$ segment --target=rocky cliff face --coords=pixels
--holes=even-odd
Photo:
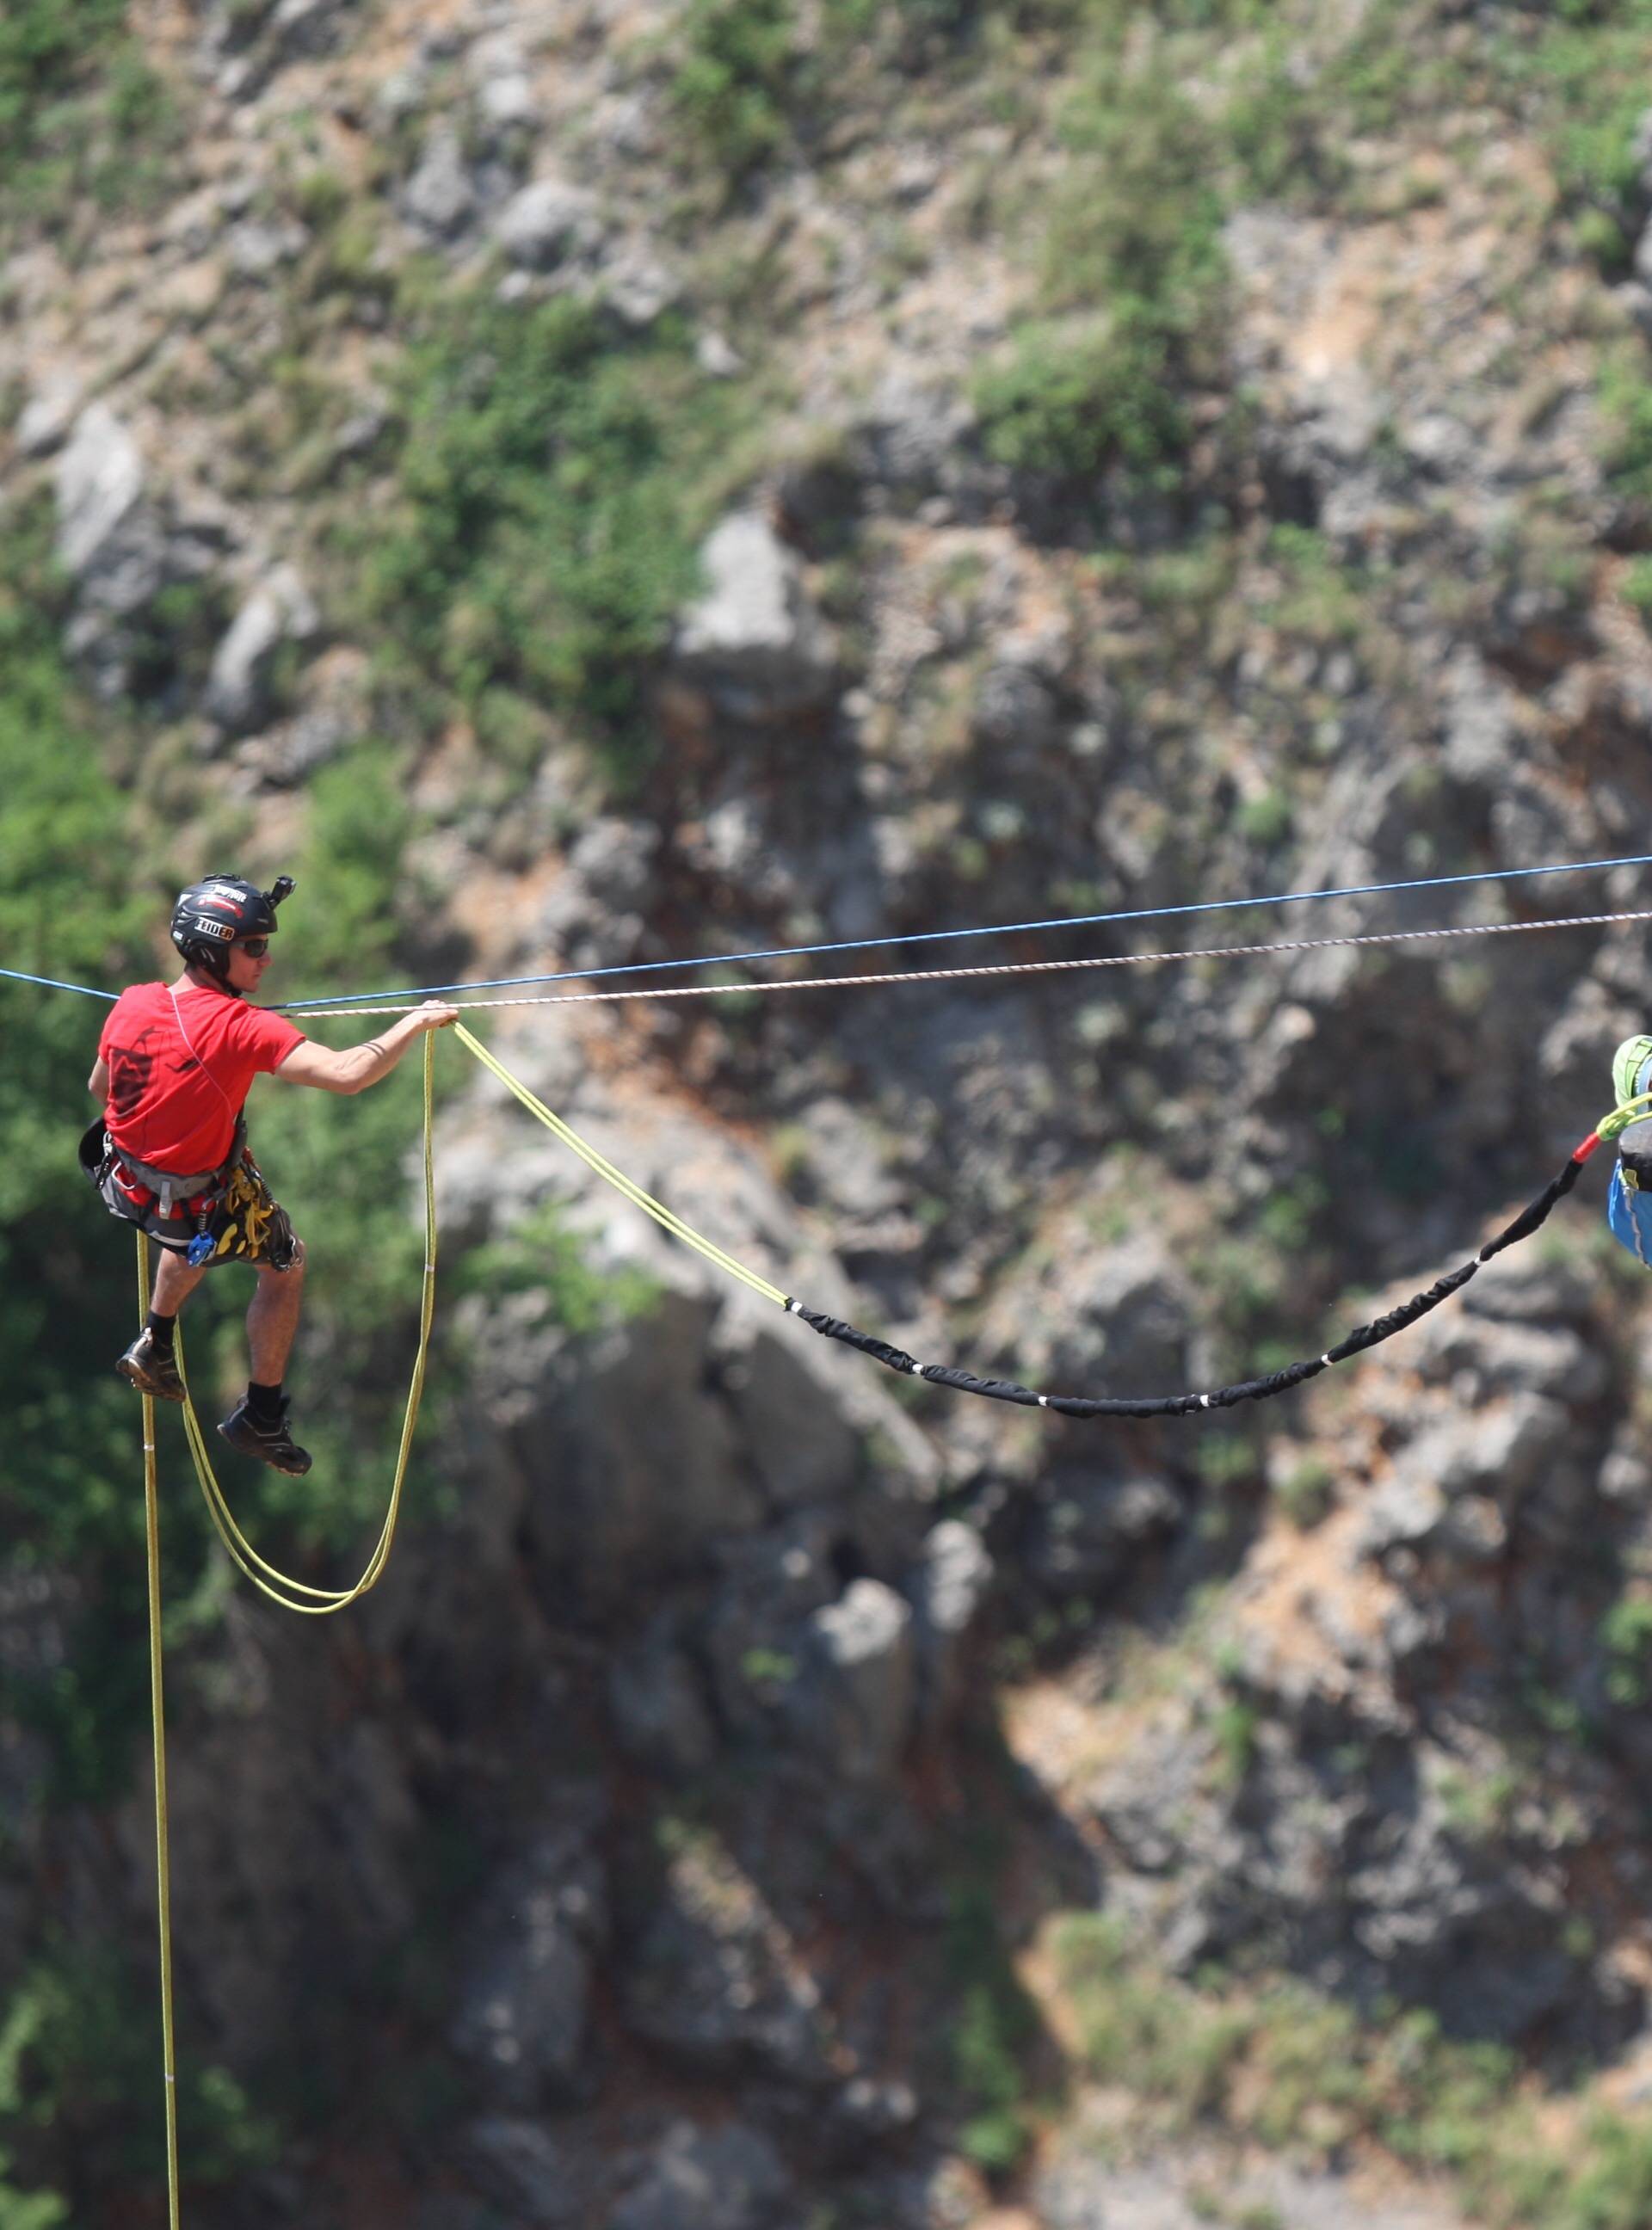
[[[370,764],[410,815],[383,893],[326,882],[377,975],[498,976],[1637,852],[1648,818],[1645,136],[1620,97],[1642,15],[1418,6],[872,11],[708,0],[670,10],[216,3],[131,12],[148,90],[126,110],[69,55],[30,87],[29,164],[1,171],[0,507],[55,551],[60,642],[156,888],[200,842],[331,873],[334,802]],[[278,2143],[190,2137],[215,2222],[639,2230],[1456,2221],[1456,2198],[1402,2176],[1453,2167],[1463,2206],[1531,2215],[1481,2153],[1325,2098],[1259,2119],[1242,2077],[1193,2090],[1197,2143],[1142,2108],[1182,2079],[1107,2060],[1048,1940],[1053,1916],[1103,1912],[1171,1993],[1294,1984],[1378,2033],[1404,2008],[1498,2059],[1487,2098],[1592,2071],[1607,2105],[1636,2106],[1645,2042],[1643,1719],[1652,1462],[1636,1379],[1643,1296],[1578,1205],[1407,1338],[1268,1411],[1192,1426],[1074,1425],[904,1387],[720,1280],[571,1162],[478,1072],[443,1102],[436,1159],[452,1297],[421,1513],[372,1601],[319,1636],[236,1599],[180,1645],[172,1776],[184,2033],[280,2116]],[[618,1164],[744,1262],[921,1354],[1069,1390],[1164,1391],[1273,1365],[1462,1260],[1603,1111],[1611,1046],[1645,1022],[1642,925],[984,983],[501,1012],[501,1054]],[[16,1942],[147,1939],[146,1796],[64,1808],[21,1720],[6,1732],[7,1898]],[[1634,909],[1645,883],[1630,869],[1145,929],[1152,949]],[[77,2222],[149,2220],[153,2167],[108,2168],[95,2093],[30,2124],[55,2076],[37,2017],[0,2087],[19,2187],[66,2191]],[[8,1662],[43,1679],[73,1652],[75,1576],[8,1580]],[[1589,2214],[1551,2162],[1546,2220],[1631,2225],[1644,2213]],[[932,958],[1070,956],[1073,939],[1035,934]],[[302,1359],[314,1399],[329,1383],[325,1323]],[[131,178],[98,167],[126,115]]]

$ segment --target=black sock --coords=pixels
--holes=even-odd
[[[173,1350],[174,1332],[177,1322],[177,1314],[162,1315],[152,1310],[146,1315],[146,1327],[157,1349],[170,1357]]]
[[[276,1427],[281,1424],[282,1414],[282,1388],[281,1383],[267,1385],[249,1381],[247,1397],[248,1410],[254,1421],[263,1426]]]

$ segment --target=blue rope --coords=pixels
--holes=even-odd
[[[700,957],[617,965],[287,1001],[275,1009],[313,1011],[371,1000],[403,1001],[449,992],[597,979],[640,973],[738,965],[785,957],[816,956],[967,938],[1183,917],[1320,899],[1462,886],[1543,875],[1652,864],[1649,854],[1444,876],[1074,917],[771,949]]]
[[[113,1002],[118,995],[54,979],[0,969],[0,978],[74,992]]]
[[[786,947],[706,957],[445,983],[398,989],[343,994],[281,1002],[274,1012],[300,1008],[312,1011],[370,1000],[405,1000],[456,991],[603,978],[619,976],[745,964],[752,962],[1103,925],[1169,918],[1322,899],[1458,886],[1558,873],[1589,872],[1652,864],[1652,854],[1308,891],[1008,924]],[[0,977],[113,1002],[118,994],[0,968]]]

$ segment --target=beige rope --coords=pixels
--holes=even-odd
[[[1652,908],[1533,921],[1436,927],[1212,948],[1204,947],[1108,956],[817,977],[780,978],[749,983],[608,990],[451,1002],[465,1009],[519,1008],[615,1002],[669,1001],[824,989],[865,988],[1007,977],[1209,959],[1246,958],[1338,948],[1363,948],[1423,941],[1522,933],[1652,921]],[[287,1009],[294,1019],[315,1020],[403,1014],[418,1010],[415,1005]]]

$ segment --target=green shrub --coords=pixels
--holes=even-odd
[[[1273,1497],[1290,1524],[1302,1531],[1310,1530],[1324,1519],[1334,1502],[1336,1474],[1331,1465],[1322,1457],[1310,1453],[1302,1457],[1275,1486]]]
[[[1640,557],[1632,560],[1625,567],[1619,583],[1619,593],[1635,609],[1644,622],[1652,623],[1652,558]]]
[[[697,375],[682,336],[671,330],[643,345],[616,345],[598,309],[565,300],[515,306],[474,296],[439,307],[410,351],[402,388],[405,427],[397,506],[360,545],[368,622],[389,631],[410,661],[474,707],[504,688],[557,708],[613,735],[624,731],[640,706],[648,664],[666,641],[673,613],[694,581],[694,549],[707,525],[707,475],[726,437],[736,402]]]
[[[1204,2119],[1273,2149],[1303,2148],[1320,2156],[1374,2144],[1422,2173],[1452,2177],[1465,2210],[1500,2225],[1541,2221],[1547,2230],[1636,2230],[1652,2216],[1652,2131],[1642,2118],[1597,2110],[1563,2146],[1541,2138],[1522,2093],[1520,2062],[1505,2046],[1447,2037],[1434,2013],[1419,2008],[1370,2018],[1291,1979],[1245,1985],[1210,1975],[1194,1987],[1174,1981],[1135,1950],[1125,1930],[1105,1914],[1065,1915],[1049,1937],[1058,1982],[1078,2029],[1081,2063],[1095,2079],[1120,2085],[1182,2128]]]
[[[1163,68],[1125,69],[1111,44],[1104,46],[1061,113],[1061,132],[1068,158],[1043,228],[1039,300],[1047,315],[1022,325],[1006,359],[978,377],[973,394],[989,453],[1010,466],[1072,480],[1089,477],[1114,464],[1158,487],[1175,486],[1193,430],[1186,396],[1194,386],[1216,377],[1226,273],[1220,238],[1223,209],[1207,155],[1203,122]]]
[[[1124,300],[1105,315],[1080,322],[1035,320],[1019,329],[1007,359],[980,374],[972,393],[989,454],[1016,468],[1074,480],[1093,476],[1115,462],[1156,485],[1173,485],[1192,432],[1188,410],[1173,386],[1171,335],[1145,305]]]
[[[1652,1601],[1625,1595],[1614,1603],[1601,1621],[1598,1637],[1608,1660],[1606,1691],[1613,1702],[1627,1708],[1637,1707],[1647,1700],[1652,1672]]]
[[[1223,210],[1210,155],[1209,126],[1162,68],[1123,71],[1110,52],[1094,63],[1060,113],[1060,135],[1068,156],[1051,203],[1044,245],[1040,293],[1047,309],[1104,308],[1124,298],[1149,306],[1165,331],[1191,334],[1219,317],[1227,274],[1220,238]]]
[[[11,0],[0,16],[0,203],[42,219],[74,219],[85,202],[104,209],[143,207],[164,183],[164,158],[177,141],[177,121],[170,88],[145,62],[138,42],[126,35],[125,0]]]
[[[671,106],[705,156],[733,183],[757,167],[778,149],[789,134],[788,109],[798,67],[793,0],[690,0],[681,19],[682,55],[669,90]]]
[[[1003,1854],[995,1838],[984,1837],[966,1853],[949,1885],[945,1950],[952,2003],[949,2035],[952,2076],[965,2111],[960,2141],[965,2153],[989,2173],[1008,2173],[1018,2164],[1029,2142],[1024,2063],[1038,2030],[1036,2014],[1005,1950],[1000,1927],[998,1889]]]
[[[1635,132],[1645,107],[1644,86],[1649,38],[1652,36],[1652,8],[1648,0],[1615,0],[1610,7],[1560,6],[1528,53],[1509,55],[1506,66],[1515,82],[1536,93],[1552,155],[1558,184],[1571,203],[1608,216],[1612,226],[1592,235],[1592,250],[1611,268],[1627,261],[1628,243],[1623,223],[1638,186],[1638,166],[1634,151]]]
[[[164,2119],[160,2107],[160,2032],[148,1966],[134,1966],[113,1944],[53,1942],[32,1963],[0,2018],[0,2128],[9,2146],[25,2156],[48,2147],[70,2204],[44,2192],[12,2200],[0,2183],[0,2230],[48,2230],[60,2221],[88,2220],[109,2206],[134,2209],[140,2188],[158,2195],[165,2184]],[[179,2063],[177,2101],[180,2144],[193,2184],[206,2188],[234,2182],[276,2157],[276,2135],[228,2071],[196,2063],[185,2055]]]
[[[1611,480],[1624,493],[1652,500],[1652,387],[1642,368],[1642,352],[1637,348],[1609,351],[1602,361],[1597,379],[1597,393],[1605,429],[1604,461]]]

